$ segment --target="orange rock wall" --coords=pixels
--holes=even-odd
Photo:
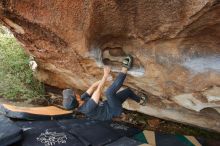
[[[12,31],[17,39],[21,42],[28,53],[35,57],[38,64],[38,78],[48,84],[62,88],[71,87],[84,90],[95,81],[101,78],[103,65],[108,65],[112,66],[114,77],[120,69],[120,63],[125,54],[132,54],[135,59],[134,66],[130,72],[125,84],[134,90],[138,90],[161,100],[167,100],[182,107],[186,107],[172,98],[179,95],[192,94],[198,93],[205,98],[212,95],[203,94],[203,92],[220,86],[220,4],[218,0],[133,0],[126,1],[118,0],[63,0],[0,0],[0,21]],[[216,94],[215,97],[220,97],[220,94]],[[220,108],[217,102],[215,107]],[[209,104],[208,99],[205,104]],[[146,113],[144,110],[139,111]]]

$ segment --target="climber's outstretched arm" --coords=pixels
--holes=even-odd
[[[98,81],[94,83],[87,89],[86,94],[87,92],[90,97],[98,86],[101,81],[100,79],[99,81]]]
[[[98,85],[97,89],[95,90],[91,98],[98,104],[99,101],[101,96],[102,91],[104,87],[106,81],[109,75],[111,69],[109,68],[111,67],[104,67],[104,74],[102,78],[102,79]]]

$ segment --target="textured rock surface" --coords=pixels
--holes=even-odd
[[[220,2],[217,0],[167,0],[166,2],[162,0],[131,0],[127,1],[117,0],[110,0],[106,1],[100,0],[67,0],[63,1],[57,0],[0,0],[0,18],[2,23],[10,29],[18,40],[22,43],[29,54],[33,55],[38,63],[38,78],[51,85],[63,88],[72,87],[83,90],[101,77],[103,64],[111,65],[114,71],[114,76],[119,71],[121,58],[128,53],[132,54],[135,58],[135,64],[126,81],[125,85],[151,96],[148,106],[142,107],[132,104],[126,103],[124,107],[163,118],[174,120],[220,131],[220,116],[218,112],[220,104],[220,95],[219,91],[220,81]],[[207,109],[209,106],[216,110],[203,113],[203,108]]]

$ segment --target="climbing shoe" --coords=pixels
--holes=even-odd
[[[140,92],[137,94],[140,98],[140,100],[139,104],[143,106],[145,106],[147,102],[147,95],[144,94]]]
[[[130,55],[128,55],[128,56],[124,58],[122,63],[124,68],[125,66],[128,70],[129,69],[132,67],[133,60],[133,57]]]

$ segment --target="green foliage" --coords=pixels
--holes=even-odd
[[[29,67],[29,57],[25,54],[24,50],[17,42],[15,38],[11,35],[4,35],[6,34],[0,32],[0,95],[10,99],[20,99],[37,98],[43,96],[44,92],[44,88],[42,84],[37,80],[33,77],[33,75],[32,71]]]

